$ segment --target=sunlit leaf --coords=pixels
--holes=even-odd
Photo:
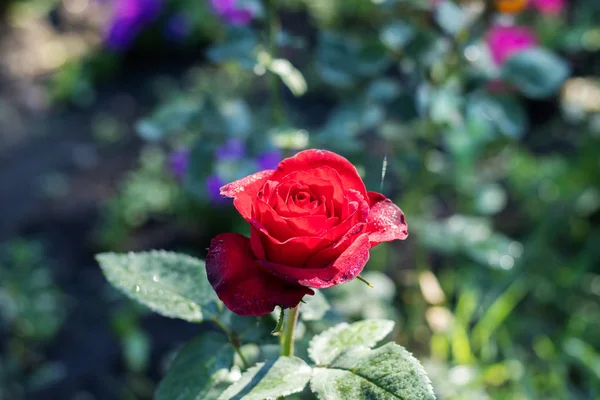
[[[215,312],[217,298],[207,279],[204,262],[190,256],[162,251],[152,251],[150,252],[121,254],[111,253],[104,253],[96,256],[104,274],[111,284],[133,299],[138,301],[164,316],[198,322]]]
[[[160,383],[155,394],[155,400],[215,400],[223,391],[229,382],[228,371],[232,366],[234,357],[234,350],[225,334],[205,333],[189,342],[186,346],[182,348],[170,366],[166,376]]]
[[[435,398],[431,383],[420,363],[407,351],[402,347],[393,343],[389,343],[375,350],[364,347],[354,347],[348,348],[342,353],[327,367],[315,368],[310,385],[311,389],[321,400],[348,399],[354,399],[393,400],[397,399],[410,400],[431,400]]]
[[[350,325],[345,323],[340,324],[314,337],[310,343],[309,348],[309,356],[317,365],[324,365],[330,362],[347,347],[354,346],[364,346],[371,347],[384,338],[391,332],[394,326],[394,322],[387,320],[378,320],[374,319],[356,322]]]
[[[313,369],[302,360],[296,357],[285,357],[281,356],[276,360],[269,361],[265,363],[260,363],[246,371],[242,376],[240,380],[231,385],[219,398],[219,400],[254,400],[275,399],[281,396],[285,396],[302,391],[310,379]]]

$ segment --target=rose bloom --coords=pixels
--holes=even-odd
[[[537,45],[537,40],[535,35],[531,30],[526,27],[520,26],[507,26],[497,25],[490,28],[486,35],[487,43],[494,61],[497,65],[501,65],[509,58],[514,55]]]
[[[275,170],[265,170],[221,187],[221,194],[234,199],[234,206],[251,227],[250,238],[234,233],[220,234],[212,240],[206,260],[207,276],[218,296],[230,310],[238,314],[259,316],[269,313],[277,306],[288,308],[295,307],[305,295],[315,294],[310,288],[326,288],[352,280],[362,271],[369,258],[369,249],[383,242],[405,239],[408,235],[404,213],[386,197],[376,192],[368,192],[355,167],[346,159],[334,153],[322,150],[306,150],[282,161]]]
[[[494,2],[497,10],[503,13],[512,14],[517,14],[524,10],[527,6],[530,0],[495,0]]]

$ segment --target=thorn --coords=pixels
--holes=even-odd
[[[362,282],[364,283],[371,288],[373,288],[375,287],[366,280],[360,276],[355,277]]]
[[[277,336],[279,335],[283,327],[284,321],[284,315],[285,313],[284,308],[280,307],[280,314],[275,327],[271,333],[272,335]]]
[[[304,304],[307,304],[306,301],[305,301],[302,299],[299,301]]]
[[[383,190],[384,179],[387,171],[387,154],[385,154],[382,164],[381,182],[380,185],[380,192],[384,191]]]

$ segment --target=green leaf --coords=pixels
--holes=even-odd
[[[219,398],[219,400],[255,400],[274,399],[280,396],[285,396],[302,391],[310,379],[313,369],[302,360],[296,357],[279,357],[278,359],[264,363],[260,363],[246,371],[242,376],[241,379],[229,387]]]
[[[383,28],[380,33],[380,39],[386,46],[388,48],[394,51],[401,51],[416,35],[415,28],[409,24],[403,21],[397,21],[384,27]]]
[[[563,343],[562,347],[565,353],[576,360],[584,366],[587,367],[596,379],[600,379],[600,355],[594,348],[594,347],[579,338],[573,337],[567,337]]]
[[[567,64],[563,60],[547,50],[540,48],[533,48],[517,54],[508,59],[502,68],[501,74],[504,79],[512,84],[523,93],[528,96],[536,99],[548,97],[557,91],[570,74],[570,70]]]
[[[208,57],[212,62],[219,63],[223,63],[229,61],[235,61],[244,68],[252,69],[256,64],[254,55],[256,47],[258,46],[258,39],[254,31],[245,27],[236,27],[230,26],[228,30],[226,39],[224,42],[211,46],[206,53]]]
[[[481,120],[504,135],[517,139],[523,136],[528,126],[528,122],[527,113],[517,98],[512,96],[496,96],[488,94],[477,93],[469,98],[467,105],[467,114],[469,118]]]
[[[309,357],[318,365],[325,365],[332,361],[339,354],[346,348],[352,346],[362,346],[371,347],[384,338],[391,332],[394,326],[394,322],[389,320],[377,319],[372,319],[354,323],[350,325],[345,323],[337,325],[314,337],[309,346]]]
[[[324,316],[327,311],[331,308],[327,300],[323,294],[319,290],[314,290],[315,294],[312,296],[306,296],[306,303],[301,307],[301,311],[300,315],[303,320],[308,321],[314,321],[321,320]]]
[[[185,129],[191,122],[202,111],[202,103],[198,99],[190,98],[180,98],[168,103],[157,110],[150,116],[139,121],[136,125],[136,130],[138,134],[142,139],[153,142],[163,139],[166,135],[180,131]]]
[[[401,346],[394,343],[389,343],[375,350],[364,347],[354,347],[346,349],[332,364],[325,368],[315,368],[310,385],[311,389],[321,400],[352,399],[392,400],[396,399],[407,400],[425,400],[436,399],[430,381],[419,361]]]
[[[265,52],[260,52],[258,55],[258,62],[265,68],[280,77],[282,81],[290,90],[294,96],[298,97],[304,95],[307,90],[307,83],[302,73],[292,65],[290,61],[285,59],[273,59],[271,55]]]
[[[462,7],[449,1],[444,1],[435,8],[435,20],[444,31],[452,35],[456,34],[466,27],[469,21],[468,15]]]
[[[135,372],[140,373],[144,372],[147,368],[150,355],[151,346],[150,345],[150,340],[147,333],[140,329],[134,329],[122,338],[123,356],[128,369]]]
[[[518,304],[525,298],[529,290],[528,285],[521,280],[517,280],[508,287],[489,307],[473,328],[471,335],[474,341],[478,342],[482,348],[489,340],[494,332],[502,325],[515,309]]]
[[[217,298],[207,279],[204,262],[190,256],[162,251],[150,251],[152,252],[122,254],[108,253],[98,254],[96,258],[109,282],[131,298],[147,306],[156,312],[166,317],[179,318],[193,322],[203,321],[205,314],[212,314],[216,312],[216,304]]]
[[[228,370],[232,367],[234,356],[234,351],[226,335],[210,332],[201,335],[188,343],[178,354],[172,363],[165,377],[160,383],[155,394],[155,400],[212,400],[217,398],[227,386],[223,384],[228,382]]]

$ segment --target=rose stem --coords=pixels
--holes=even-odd
[[[268,24],[268,44],[271,62],[278,57],[278,50],[277,39],[280,29],[280,24],[277,12],[277,0],[265,0],[266,4]],[[274,72],[270,72],[269,82],[270,88],[270,93],[272,108],[272,117],[275,125],[282,125],[284,118],[280,95],[280,81],[278,76]]]
[[[227,328],[216,316],[213,320],[215,323],[227,336],[236,353],[237,353],[241,360],[244,367],[244,369],[248,369],[249,365],[241,350],[239,341],[234,333]]]
[[[286,317],[281,343],[281,348],[280,352],[282,356],[293,356],[294,352],[294,333],[299,313],[300,304],[297,306],[289,310]]]

